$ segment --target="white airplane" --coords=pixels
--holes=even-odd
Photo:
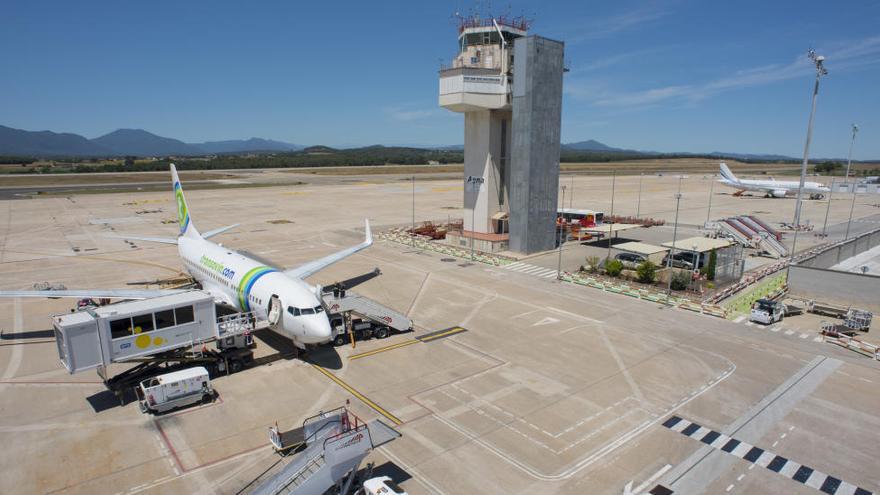
[[[797,194],[799,186],[799,181],[756,180],[744,179],[737,178],[723,161],[720,165],[720,171],[722,178],[718,181],[728,186],[740,190],[734,195],[738,196],[747,191],[754,191],[764,193],[766,196],[779,198],[784,197],[790,193]],[[817,182],[805,182],[803,192],[809,195],[809,199],[822,199],[826,193],[830,192],[829,188]]]
[[[121,238],[171,244],[177,244],[179,254],[187,270],[205,291],[214,296],[216,302],[239,311],[253,311],[259,319],[268,320],[272,330],[291,339],[296,347],[304,349],[306,344],[319,344],[330,340],[331,330],[328,318],[320,299],[321,287],[308,284],[302,279],[373,244],[369,222],[365,219],[365,241],[357,245],[292,269],[280,270],[231,249],[206,240],[239,225],[224,227],[200,234],[192,221],[175,166],[171,164],[171,171],[180,229],[179,237],[175,238],[132,236],[113,236]],[[51,297],[143,299],[180,292],[176,290],[83,289],[79,290],[14,290],[0,291],[0,297]]]

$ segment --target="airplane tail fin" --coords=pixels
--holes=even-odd
[[[720,172],[723,178],[727,179],[729,181],[735,183],[740,181],[738,179],[724,162],[720,162]]]
[[[180,236],[184,236],[198,238],[202,238],[194,225],[190,216],[180,180],[176,168],[172,162],[170,169],[172,176],[174,194],[177,205],[177,211],[180,230]]]

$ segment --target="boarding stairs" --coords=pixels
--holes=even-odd
[[[723,219],[717,223],[720,230],[744,246],[764,250],[774,258],[781,258],[787,256],[787,249],[781,242],[781,234],[756,217],[752,216],[740,216]]]
[[[397,331],[402,332],[411,330],[413,325],[412,320],[402,314],[375,301],[350,291],[340,290],[323,293],[324,305],[329,313],[334,314],[349,312],[354,312],[378,324],[387,326]]]
[[[374,449],[399,437],[399,432],[377,420],[367,424],[362,422],[345,408],[338,409],[305,420],[301,429],[304,439],[296,445],[284,445],[282,439],[296,437],[278,431],[277,427],[270,429],[270,441],[278,452],[283,454],[299,446],[306,445],[305,449],[297,453],[287,455],[291,460],[279,469],[274,466],[239,492],[266,495],[321,495],[335,486],[340,486],[346,477],[356,473],[363,459]]]

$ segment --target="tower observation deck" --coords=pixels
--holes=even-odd
[[[464,237],[472,237],[483,251],[511,250],[527,253],[553,248],[558,183],[559,141],[563,63],[563,43],[528,34],[529,22],[522,18],[490,18],[471,17],[461,20],[458,31],[458,51],[450,64],[441,67],[439,75],[439,105],[465,116],[464,177]]]

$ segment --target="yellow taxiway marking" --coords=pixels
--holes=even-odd
[[[354,360],[366,357],[380,353],[415,344],[420,342],[425,343],[441,338],[449,336],[463,332],[465,329],[461,327],[452,327],[450,329],[421,337],[416,337],[406,341],[379,348],[369,351],[349,356],[349,360]]]
[[[356,390],[329,371],[318,365],[313,363],[310,363],[314,368],[322,373],[360,400],[369,407],[386,418],[397,426],[401,425],[403,423],[400,419],[393,415],[377,404]]]
[[[417,339],[423,342],[427,342],[459,333],[466,331],[461,327],[454,327],[440,333],[428,335]]]
[[[353,360],[373,355],[379,353],[410,345],[421,342],[422,341],[415,339],[410,340],[399,343],[376,349],[362,353],[349,356],[349,360]]]

